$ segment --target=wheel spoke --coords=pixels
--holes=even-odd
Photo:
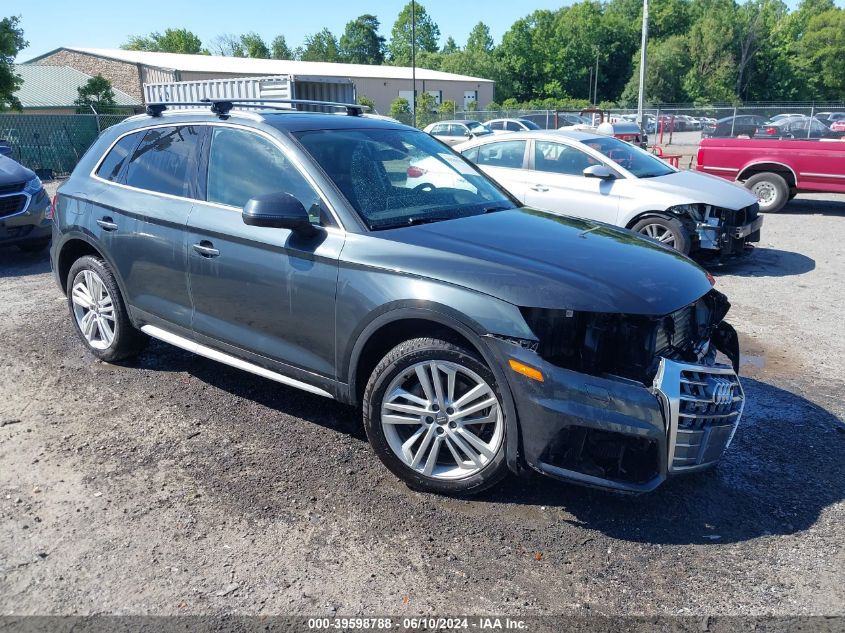
[[[430,402],[411,393],[403,389],[400,388],[393,391],[390,397],[391,401],[401,398],[413,403],[418,404],[420,407],[429,408]]]
[[[464,427],[456,428],[456,433],[474,447],[482,455],[488,460],[493,457],[493,453],[486,443],[468,429]]]
[[[452,402],[453,408],[458,409],[478,398],[479,398],[490,393],[489,387],[485,384],[478,384],[462,396],[456,401]]]
[[[462,409],[453,414],[450,419],[455,420],[460,420],[471,414],[492,406],[497,405],[497,400],[492,397],[481,401],[465,409]]]
[[[83,284],[79,283],[72,288],[72,299],[73,303],[85,309],[89,310],[93,308],[95,304],[87,289]]]
[[[455,445],[451,436],[447,435],[445,437],[445,442],[448,449],[452,455],[458,467],[462,468],[466,468],[465,459],[459,455],[455,448]]]
[[[396,402],[385,402],[383,406],[384,408],[399,412],[406,413],[413,415],[422,416],[428,414],[428,408],[417,407]]]
[[[401,451],[404,456],[406,461],[410,461],[412,458],[411,448],[416,442],[428,429],[424,426],[420,426],[401,446]]]
[[[101,338],[107,345],[110,345],[114,337],[114,333],[111,327],[108,323],[106,319],[101,316],[97,320],[98,328],[100,332]]]
[[[96,323],[96,314],[92,311],[88,311],[82,318],[80,322],[80,328],[83,334],[88,341],[92,341],[93,339],[94,331]]]
[[[438,404],[441,408],[445,408],[445,403],[443,391],[443,383],[440,370],[436,362],[431,362],[429,366],[432,375],[432,379]]]
[[[476,468],[480,468],[484,465],[476,452],[471,449],[461,437],[456,434],[452,434],[451,439],[460,450],[472,461]]]
[[[443,436],[437,436],[434,440],[423,470],[423,474],[427,476],[431,476],[438,459],[443,440]]]
[[[419,364],[415,369],[415,372],[425,395],[428,401],[432,403],[437,400],[425,367]]]
[[[410,464],[411,468],[417,468],[422,458],[425,454],[435,435],[435,426],[433,425],[429,427],[429,428]]]
[[[400,416],[388,414],[383,414],[382,419],[385,423],[397,425],[420,425],[421,421],[419,417],[411,418]]]

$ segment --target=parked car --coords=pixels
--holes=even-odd
[[[557,113],[558,130],[573,126],[592,125],[591,119],[574,113]]]
[[[44,249],[49,243],[52,232],[52,206],[41,181],[34,172],[6,156],[0,154],[0,246],[14,245],[24,252],[36,252]]]
[[[845,132],[845,118],[839,118],[841,119],[834,120],[831,125],[830,129],[834,132]]]
[[[740,136],[753,137],[758,129],[766,122],[766,119],[758,115],[737,115],[736,117],[732,116],[726,117],[718,120],[713,124],[709,124],[702,129],[702,137],[738,137]]]
[[[744,394],[735,372],[740,358],[736,332],[723,320],[730,306],[703,269],[659,243],[599,222],[563,217],[524,207],[469,162],[422,132],[399,124],[360,117],[315,113],[232,109],[232,102],[214,101],[214,112],[147,106],[154,116],[136,116],[105,130],[58,192],[51,259],[56,280],[67,298],[71,322],[89,352],[108,363],[137,354],[150,336],[274,381],[360,407],[369,442],[386,467],[414,488],[452,494],[477,492],[498,482],[508,471],[534,470],[558,479],[631,492],[651,491],[670,475],[711,467],[730,443],[743,410]],[[413,160],[427,159],[473,188],[409,187],[403,175]],[[728,355],[734,367],[716,363],[716,349]]]
[[[541,129],[540,126],[529,119],[515,118],[503,118],[486,121],[484,125],[496,134],[518,131],[535,130]]]
[[[793,139],[703,139],[699,145],[696,170],[742,183],[758,197],[761,211],[773,213],[781,210],[788,201],[801,192],[828,192],[845,193],[845,142]]]
[[[779,121],[785,119],[793,119],[810,118],[807,115],[799,113],[781,113],[783,114],[778,114],[770,118],[769,121],[774,122]]]
[[[841,134],[836,133],[819,121],[808,117],[793,117],[771,122],[758,128],[755,137],[760,138],[784,138],[788,139],[799,138],[839,138]]]
[[[684,130],[689,131],[697,131],[702,129],[701,121],[691,116],[687,115],[680,115],[677,117],[684,122]]]
[[[492,130],[484,125],[477,121],[461,121],[442,121],[428,125],[424,130],[426,132],[443,142],[449,145],[455,145],[477,136],[492,135]]]
[[[526,205],[557,213],[582,217],[624,227],[660,241],[686,254],[700,250],[723,255],[743,254],[749,243],[759,241],[762,218],[757,217],[757,202],[754,196],[736,185],[726,186],[721,181],[692,172],[677,170],[650,153],[616,139],[591,132],[540,132],[514,133],[506,138],[480,139],[456,146],[456,150],[475,163]]]
[[[825,125],[833,129],[833,124],[839,121],[845,120],[845,112],[820,112],[815,115],[815,118]]]

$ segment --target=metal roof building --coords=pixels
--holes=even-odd
[[[365,96],[373,100],[379,112],[387,112],[392,101],[401,96],[409,99],[413,96],[412,69],[408,67],[259,59],[107,49],[63,47],[27,61],[31,65],[59,65],[68,66],[87,74],[100,74],[110,80],[115,87],[138,99],[143,100],[143,84],[150,84],[257,76],[280,76],[351,80],[355,85],[358,97]],[[447,100],[455,101],[460,109],[473,100],[482,106],[493,100],[494,82],[490,80],[418,68],[416,72],[416,91],[429,91],[438,103]]]
[[[24,80],[22,85],[14,94],[20,101],[24,110],[40,113],[65,113],[75,110],[74,102],[79,96],[78,89],[86,84],[92,76],[66,66],[18,64],[13,67],[13,72]],[[135,106],[140,104],[139,100],[115,88],[115,101],[118,106]]]

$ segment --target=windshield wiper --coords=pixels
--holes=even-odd
[[[494,205],[482,207],[482,211],[486,214],[487,213],[491,213],[506,210],[512,209],[512,206]]]

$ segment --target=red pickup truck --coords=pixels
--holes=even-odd
[[[706,138],[701,140],[697,156],[697,170],[727,179],[741,182],[758,196],[761,211],[777,212],[799,192],[830,192],[845,193],[845,139],[829,140]]]

